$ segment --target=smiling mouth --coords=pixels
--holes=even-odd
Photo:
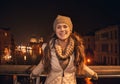
[[[66,35],[68,33],[66,32],[61,32],[60,35]]]
[[[61,34],[60,35],[60,36],[64,36],[68,33],[63,33]]]

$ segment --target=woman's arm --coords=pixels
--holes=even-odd
[[[40,75],[44,70],[44,65],[42,61],[40,61],[40,62],[33,70],[30,75],[31,79],[32,78],[40,76]],[[42,48],[42,52],[46,46],[46,43],[44,43],[41,48]]]
[[[93,78],[91,79],[97,80],[98,78],[98,76],[96,72],[91,69],[86,65],[84,65],[84,68],[83,68],[85,76],[88,77]]]
[[[41,60],[40,62],[32,71],[30,75],[30,78],[34,79],[32,78],[36,77],[40,76],[40,75],[44,70],[43,64]]]

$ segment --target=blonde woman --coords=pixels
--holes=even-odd
[[[76,77],[77,76],[81,76],[79,75],[83,74],[88,77],[96,79],[98,78],[97,73],[95,72],[85,65],[85,56],[83,42],[82,38],[76,33],[72,33],[73,27],[72,21],[71,21],[70,17],[59,15],[58,15],[55,20],[53,24],[54,35],[51,38],[45,46],[44,44],[42,48],[43,50],[43,57],[39,64],[38,64],[32,72],[31,75],[31,77],[38,76],[44,71],[47,72],[48,75],[46,79],[45,84],[77,84]]]

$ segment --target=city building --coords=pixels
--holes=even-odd
[[[109,26],[99,30],[95,32],[95,45],[96,55],[94,59],[96,62],[97,63],[101,65],[101,64],[106,65],[120,65],[120,31],[119,27],[120,29],[119,25],[112,25],[114,26]]]
[[[84,40],[85,49],[86,57],[86,63],[89,65],[94,65],[96,63],[94,63],[95,49],[95,37],[94,32],[91,32],[87,33],[83,36]]]
[[[13,37],[11,33],[10,28],[8,28],[0,27],[0,63],[4,62],[5,60],[8,61],[9,61],[9,59],[13,58],[10,56],[12,51],[14,51],[14,46],[13,48],[14,44],[13,46],[14,42]]]
[[[36,55],[41,54],[41,49],[43,42],[43,37],[41,37],[38,39],[34,36],[33,36],[30,38],[29,45],[30,46],[32,47],[33,55],[35,54]]]

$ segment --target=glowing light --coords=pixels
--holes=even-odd
[[[87,61],[89,63],[92,61],[88,58]]]
[[[37,43],[37,39],[34,37],[30,39],[30,42],[35,43]]]
[[[32,47],[28,46],[18,46],[17,49],[18,51],[22,51],[23,53],[30,52],[32,51]]]
[[[3,59],[8,60],[9,60],[13,57],[11,56],[7,55],[3,57]]]
[[[94,84],[91,82],[91,78],[85,78],[86,84]]]
[[[24,56],[24,60],[27,60],[27,58],[28,57]]]
[[[9,35],[5,32],[4,35],[7,36]]]
[[[5,48],[4,50],[4,54],[3,59],[8,60],[9,60],[13,57],[10,55],[10,51],[11,52],[9,48]]]
[[[39,48],[39,54],[43,53],[42,52],[42,48]]]

